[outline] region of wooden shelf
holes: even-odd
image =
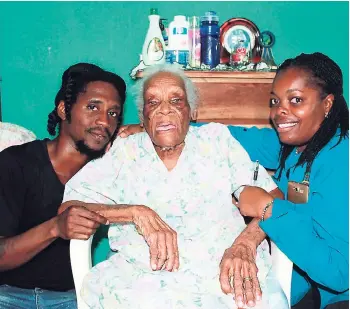
[[[275,72],[257,72],[223,71],[184,71],[187,76],[193,81],[197,88],[199,93],[198,122],[218,122],[228,124],[246,126],[271,127],[269,119],[269,100],[272,83],[275,76]],[[135,77],[142,78],[142,71],[139,71]]]
[[[275,76],[275,72],[252,72],[230,71],[184,71],[187,76],[197,83],[209,82],[220,83],[245,83],[249,82],[260,83],[272,83]],[[136,78],[142,78],[143,74],[142,70],[137,72]]]
[[[209,119],[202,119],[198,118],[196,122],[200,123],[201,122],[213,122],[222,123],[228,125],[247,126],[247,127],[252,126],[263,127],[267,127],[271,128],[272,127],[270,121],[266,119],[262,119],[242,118],[231,118],[227,119],[223,118],[215,119],[207,118]]]
[[[208,82],[215,83],[246,83],[254,81],[254,83],[272,83],[276,72],[235,72],[229,71],[225,72],[211,71],[185,71],[186,75],[191,78],[194,82],[199,83],[204,83]]]

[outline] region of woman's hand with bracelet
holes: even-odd
[[[242,192],[241,192],[238,204],[237,206],[243,216],[255,217],[263,220],[268,218],[272,215],[272,210],[274,197],[263,189],[258,187],[246,186]]]

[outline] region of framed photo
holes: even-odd
[[[260,61],[261,57],[260,32],[257,26],[251,21],[247,19],[243,18],[231,18],[223,24],[220,28],[220,42],[221,46],[220,57],[220,63],[230,64],[230,58],[234,52],[238,49],[243,46],[247,53],[250,53],[252,62],[256,63]]]

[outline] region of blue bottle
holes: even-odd
[[[201,63],[203,63],[210,66],[211,69],[215,67],[219,64],[220,60],[220,45],[219,34],[220,36],[219,18],[214,11],[209,11],[204,13],[206,14],[200,18],[201,26],[200,24],[201,47]]]

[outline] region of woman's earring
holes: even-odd
[[[325,114],[325,118],[328,118],[328,114],[330,113],[326,112]]]

